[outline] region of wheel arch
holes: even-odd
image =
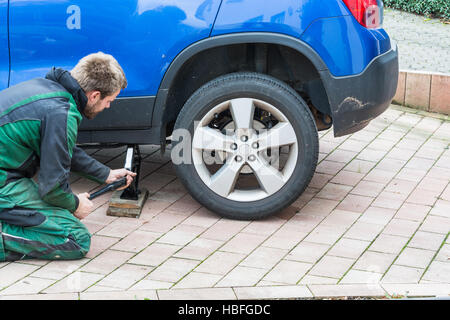
[[[157,93],[152,120],[152,126],[160,129],[160,142],[163,147],[166,142],[166,137],[171,131],[170,124],[174,120],[181,109],[182,103],[177,102],[177,96],[181,95],[181,101],[187,98],[179,91],[186,90],[185,95],[212,79],[227,72],[244,71],[256,71],[246,69],[234,70],[230,69],[221,73],[219,65],[216,61],[210,62],[209,67],[216,66],[214,72],[207,70],[191,72],[187,71],[195,62],[199,63],[208,53],[212,55],[223,48],[228,48],[251,44],[257,46],[282,48],[281,52],[284,62],[296,56],[297,64],[286,65],[284,71],[289,73],[289,69],[301,66],[308,68],[307,73],[293,76],[310,78],[310,90],[315,99],[314,104],[320,105],[319,110],[325,114],[329,114],[329,102],[325,88],[320,77],[321,71],[328,71],[327,66],[313,48],[299,39],[284,34],[260,32],[249,32],[247,33],[236,33],[217,36],[199,41],[189,46],[177,55],[166,71]],[[263,59],[261,50],[257,50],[254,68],[264,69],[264,65],[256,65],[257,59]],[[188,80],[197,83],[187,89],[183,84]],[[204,63],[202,67],[207,68],[208,64]],[[223,64],[225,69],[230,66]],[[265,73],[265,69],[260,72]]]

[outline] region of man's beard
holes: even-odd
[[[83,111],[84,114],[86,118],[91,119],[95,118],[95,116],[100,112],[97,112],[95,111],[97,106],[99,105],[100,101],[92,105],[86,104],[85,108]]]

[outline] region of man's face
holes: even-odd
[[[109,108],[110,107],[110,103],[115,100],[115,99],[120,92],[120,90],[118,90],[118,91],[109,96],[104,97],[106,98],[100,99],[101,95],[99,91],[95,91],[89,92],[86,94],[88,98],[88,101],[84,110],[84,114],[88,119],[92,119],[99,113],[105,109]]]

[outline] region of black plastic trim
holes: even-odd
[[[391,50],[373,59],[363,72],[357,75],[342,77],[333,77],[329,71],[320,71],[321,78],[325,87],[330,103],[333,121],[334,135],[337,137],[349,134],[357,131],[361,129],[365,126],[373,119],[385,111],[389,106],[395,94],[397,87],[399,70],[398,59],[398,51],[396,43],[392,40],[391,45]]]
[[[137,97],[119,97],[112,102],[110,108],[103,111],[90,121],[84,117],[79,128],[80,131],[103,130],[125,130],[129,129],[133,130],[138,129],[145,129],[151,127],[151,120],[156,97],[154,96],[141,96]]]

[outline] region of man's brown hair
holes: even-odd
[[[111,95],[117,91],[126,88],[127,82],[125,75],[122,68],[113,56],[102,52],[98,52],[96,53],[90,54],[82,58],[70,72],[73,78],[74,77],[85,92],[94,91],[100,91],[101,95],[101,99]]]

